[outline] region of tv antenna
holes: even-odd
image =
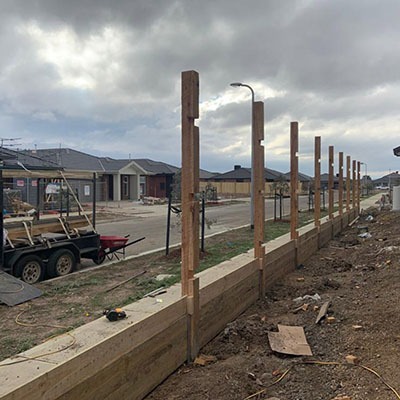
[[[0,138],[0,146],[1,148],[12,147],[20,146],[22,144],[16,142],[22,139],[20,138]]]

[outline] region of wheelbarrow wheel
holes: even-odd
[[[92,259],[95,264],[98,265],[102,264],[104,261],[106,257],[105,252],[102,250],[100,250],[97,257],[96,257]]]

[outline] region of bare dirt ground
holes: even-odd
[[[315,255],[303,266],[269,289],[265,299],[252,307],[238,319],[226,326],[225,330],[202,350],[203,354],[215,356],[215,361],[203,366],[193,364],[183,366],[147,397],[148,400],[175,399],[214,399],[334,400],[385,400],[400,399],[400,317],[400,214],[388,211],[369,210],[371,214],[364,214],[356,224],[346,230]],[[268,342],[268,332],[277,331],[277,324],[302,326],[313,353],[313,357],[296,357],[273,352]],[[319,308],[325,301],[330,301],[327,318],[323,319],[319,325],[315,323]],[[319,293],[320,301],[307,300],[295,302],[294,298]],[[356,356],[360,364],[355,365],[345,362],[348,355]],[[365,239],[358,236],[366,227],[372,236]],[[368,215],[375,217],[372,221],[365,221]],[[304,309],[297,309],[305,303]]]

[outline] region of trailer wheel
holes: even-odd
[[[76,259],[74,255],[69,249],[65,249],[58,250],[49,257],[47,267],[47,273],[50,278],[66,275],[70,273],[75,269],[76,265]]]
[[[18,261],[16,265],[15,272],[16,276],[21,278],[25,282],[31,284],[36,283],[42,280],[44,276],[44,271],[43,264],[41,258],[35,255],[28,255],[23,257]]]

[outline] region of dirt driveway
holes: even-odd
[[[225,330],[201,351],[207,355],[216,357],[207,366],[187,365],[181,368],[163,384],[147,397],[148,400],[175,399],[206,399],[343,400],[385,400],[400,399],[400,316],[400,214],[388,211],[374,211],[361,217],[357,224],[345,231],[284,280],[270,288],[265,300],[255,305],[239,318],[226,326]],[[302,326],[313,353],[313,357],[296,357],[273,352],[268,342],[268,332],[277,331],[277,324]],[[330,302],[327,316],[319,324],[315,323],[320,308],[326,301]],[[294,301],[295,298],[318,293],[320,300],[307,299]],[[356,364],[347,363],[346,356],[354,356]],[[357,235],[367,232],[372,237],[362,238]],[[368,215],[374,216],[372,221],[365,220]]]

